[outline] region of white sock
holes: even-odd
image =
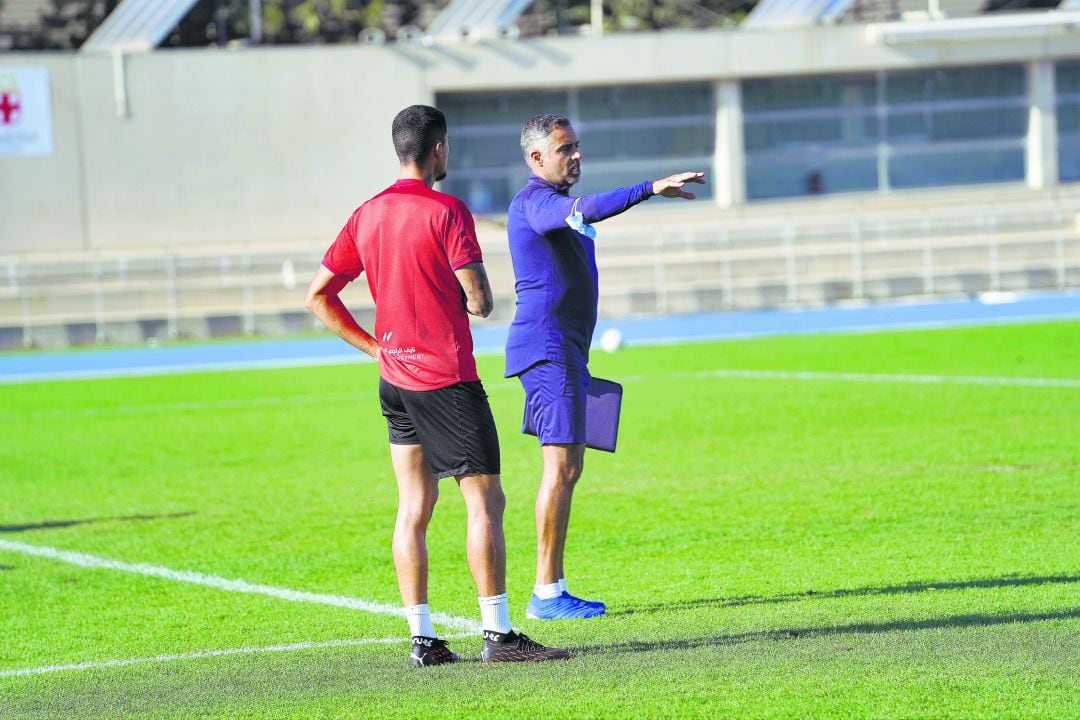
[[[406,616],[412,636],[437,637],[431,621],[431,616],[429,604],[421,604],[405,608]]]
[[[569,592],[567,584],[565,577],[559,579],[557,583],[561,592]]]
[[[564,586],[563,580],[558,582],[549,584],[540,584],[534,585],[534,594],[539,598],[543,600],[550,599],[557,597],[563,592]]]
[[[506,633],[512,630],[509,614],[507,594],[503,593],[498,595],[486,597],[478,597],[482,620],[482,626],[484,630],[501,633]]]

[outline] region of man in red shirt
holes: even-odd
[[[401,168],[400,180],[356,209],[328,250],[309,287],[306,305],[332,332],[379,362],[381,407],[388,424],[391,459],[400,497],[392,547],[398,582],[412,637],[411,667],[450,663],[459,659],[434,632],[427,596],[428,558],[425,535],[438,495],[438,479],[454,476],[461,490],[468,510],[467,557],[478,591],[484,639],[483,662],[536,661],[570,657],[566,650],[545,647],[511,629],[505,584],[505,547],[502,522],[505,499],[501,486],[498,438],[487,397],[477,375],[468,315],[487,316],[492,310],[492,297],[470,211],[460,199],[432,190],[433,183],[445,177],[449,149],[445,116],[432,106],[415,105],[402,110],[393,120],[392,137]],[[375,337],[358,324],[338,294],[364,272],[375,306]]]

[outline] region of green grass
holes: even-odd
[[[618,454],[590,453],[576,496],[567,561],[572,590],[608,602],[608,617],[574,624],[524,620],[534,563],[532,505],[540,467],[535,441],[517,433],[523,397],[515,381],[500,380],[500,358],[480,359],[502,438],[510,599],[514,623],[541,641],[572,648],[570,662],[488,668],[475,661],[421,671],[406,669],[407,644],[371,645],[235,655],[0,678],[0,718],[531,717],[1080,717],[1080,388],[709,377],[719,369],[1080,379],[1080,323],[1061,322],[936,331],[799,337],[639,348],[593,358],[593,374],[623,381],[626,389]],[[398,604],[389,544],[396,500],[372,365],[0,386],[0,539],[298,589]],[[401,618],[201,587],[0,550],[0,671],[236,648],[405,636]],[[429,537],[433,610],[479,619],[464,557],[464,506],[452,481],[446,481]],[[470,636],[452,644],[473,661],[481,642]]]

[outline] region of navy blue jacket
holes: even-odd
[[[652,195],[652,181],[632,186],[576,198],[569,196],[569,189],[532,175],[524,188],[515,196],[508,210],[508,235],[514,273],[517,298],[515,316],[510,327],[506,350],[506,377],[516,376],[539,361],[551,360],[581,367],[586,365],[597,317],[598,279],[592,228],[587,225],[621,213]],[[575,213],[582,215],[576,223],[570,216]]]

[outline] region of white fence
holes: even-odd
[[[807,307],[835,303],[1032,290],[1051,291],[1080,287],[1080,196],[1064,203],[1056,199],[973,208],[941,206],[934,212],[911,207],[861,217],[857,214],[812,215],[780,221],[768,217],[689,220],[684,226],[649,232],[634,230],[605,234],[597,247],[601,278],[601,315],[608,317],[781,307]],[[226,252],[125,253],[63,256],[51,255],[0,258],[0,347],[37,347],[244,335],[279,335],[311,332],[319,328],[302,306],[306,284],[322,258],[323,246],[300,249],[253,248]],[[489,322],[508,323],[513,311],[512,271],[502,234],[481,234],[497,307]],[[373,310],[365,283],[357,282],[344,295],[362,323],[371,321]]]

